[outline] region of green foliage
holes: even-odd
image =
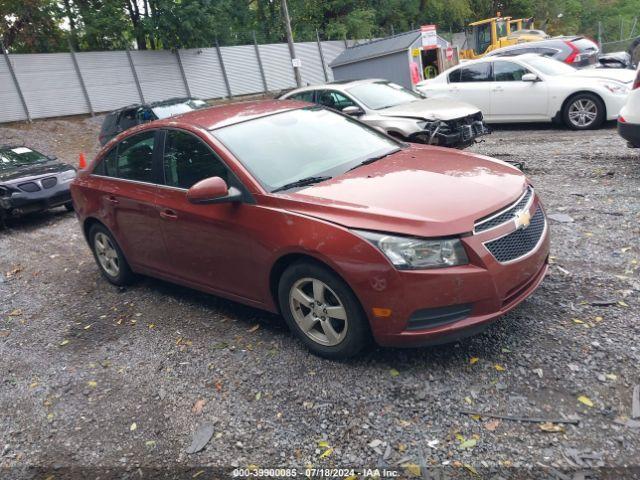
[[[128,48],[149,49],[204,47],[214,45],[217,40],[223,45],[252,43],[254,30],[260,43],[285,41],[280,0],[0,0],[0,24],[3,42],[13,52],[46,52],[67,50],[69,41],[79,50],[103,50]],[[323,39],[366,38],[379,37],[401,32],[429,23],[436,24],[440,32],[458,32],[469,22],[493,16],[498,12],[514,17],[536,17],[536,28],[546,29],[551,35],[582,33],[596,38],[600,21],[604,40],[619,40],[621,21],[624,35],[630,35],[634,17],[640,16],[640,0],[288,0],[294,37],[298,41],[314,41],[317,29]],[[639,24],[634,35],[640,35]]]

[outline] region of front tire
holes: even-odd
[[[371,341],[368,321],[357,298],[346,283],[332,271],[316,263],[308,261],[302,261],[293,264],[285,270],[280,279],[278,289],[278,296],[281,312],[291,331],[315,354],[328,359],[341,359],[354,356],[361,352]]]
[[[564,123],[571,129],[576,130],[585,130],[594,129],[600,127],[605,119],[605,106],[602,100],[598,96],[588,93],[579,93],[570,98],[566,103],[563,109],[562,115]]]
[[[94,224],[89,231],[89,242],[97,264],[103,276],[111,283],[118,286],[122,286],[130,284],[134,280],[134,275],[117,242],[107,228],[100,224]]]

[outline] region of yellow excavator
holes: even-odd
[[[540,30],[535,30],[532,17],[528,19],[522,18],[516,19],[498,16],[470,23],[465,30],[466,39],[464,47],[460,53],[460,58],[465,59],[476,59],[495,49],[519,43],[537,41],[549,38],[547,34]]]

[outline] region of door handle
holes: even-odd
[[[168,220],[177,220],[178,216],[176,212],[170,209],[162,209],[159,214],[161,218]]]
[[[496,87],[492,90],[495,92],[501,92],[505,90],[501,87]]]
[[[110,195],[106,197],[107,202],[114,206],[119,204],[119,200],[114,196],[112,195]]]

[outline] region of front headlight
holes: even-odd
[[[468,264],[468,259],[461,241],[456,238],[425,239],[392,235],[359,230],[353,230],[356,234],[364,238],[378,248],[391,262],[397,269],[425,269],[440,268]]]
[[[77,174],[76,170],[68,170],[59,174],[59,179],[61,183],[67,182],[71,181],[76,178]]]
[[[603,86],[612,93],[617,94],[625,94],[629,93],[629,88],[626,86],[622,84],[614,83],[605,83]]]

